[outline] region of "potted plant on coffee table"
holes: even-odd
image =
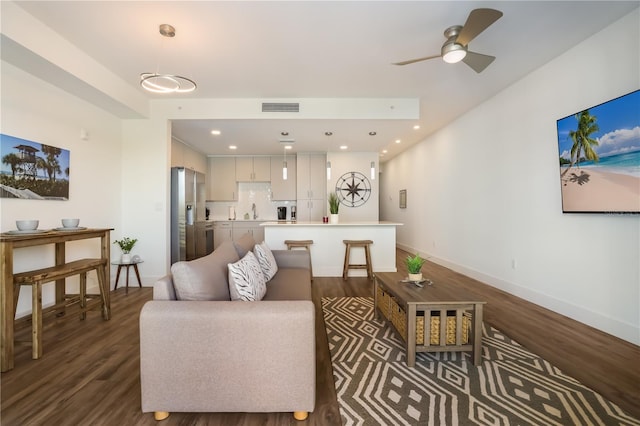
[[[115,240],[113,244],[117,244],[120,248],[122,252],[121,261],[123,263],[130,263],[131,261],[130,252],[135,245],[138,239],[132,239],[128,237],[125,237],[121,240]]]
[[[339,208],[340,203],[336,193],[335,192],[331,192],[328,196],[329,207],[330,211],[330,223],[334,224],[338,223],[339,218],[338,214]]]
[[[408,272],[408,279],[411,281],[418,282],[422,280],[422,274],[421,269],[426,260],[420,257],[420,256],[417,252],[415,256],[408,256],[405,260],[405,264],[407,268]]]

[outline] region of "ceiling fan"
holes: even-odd
[[[447,28],[444,32],[447,41],[443,44],[440,55],[435,55],[394,63],[394,65],[404,65],[441,57],[446,63],[455,63],[462,61],[478,73],[482,72],[484,69],[492,63],[496,57],[477,53],[468,50],[468,43],[499,19],[504,14],[500,11],[486,8],[482,8],[472,10],[463,26],[457,25]]]

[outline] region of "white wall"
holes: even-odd
[[[361,173],[369,180],[371,188],[370,196],[366,203],[357,207],[350,207],[340,204],[339,211],[340,222],[373,221],[378,221],[379,217],[379,181],[378,176],[372,180],[370,174],[370,165],[372,161],[376,163],[376,173],[378,170],[378,154],[375,152],[327,152],[327,160],[331,162],[331,179],[327,181],[327,193],[334,191],[339,179],[343,174],[354,171]]]
[[[435,257],[436,261],[468,275],[634,343],[640,345],[640,216],[575,215],[562,213],[555,120],[640,88],[639,12],[636,10],[529,75],[401,155],[384,164],[381,182],[381,218],[405,223],[398,231],[398,245]],[[407,209],[398,209],[398,192],[407,188]]]
[[[39,229],[49,229],[61,226],[60,220],[65,217],[78,217],[81,226],[115,228],[112,239],[120,235],[121,221],[121,120],[49,84],[42,81],[7,63],[1,62],[1,133],[70,150],[70,192],[68,201],[47,201],[0,198],[1,226],[2,231],[16,229],[15,221],[19,219],[39,219]],[[39,247],[16,249],[14,259],[14,270],[18,272],[50,266],[55,263],[53,245]],[[67,243],[67,260],[100,256],[100,244],[98,239]],[[30,289],[25,287],[21,291],[17,312],[20,317],[31,310]],[[43,303],[46,307],[54,302],[54,284],[43,286]],[[98,291],[94,273],[88,275],[88,284],[92,291]],[[88,140],[80,140],[81,129],[88,131]],[[69,286],[77,285],[77,277],[69,278]],[[113,245],[112,254],[119,257],[119,249]]]
[[[133,251],[140,255],[145,263],[139,267],[144,285],[150,285],[169,271],[170,263],[170,176],[171,134],[169,121],[163,117],[155,117],[150,119],[130,120],[123,120],[122,157],[122,208],[120,212],[123,219],[123,233],[139,240]]]

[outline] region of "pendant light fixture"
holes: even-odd
[[[158,70],[154,73],[141,73],[140,78],[140,83],[143,88],[149,92],[165,94],[170,93],[186,93],[194,91],[197,87],[196,83],[192,80],[186,77],[170,74],[160,74]],[[175,36],[176,32],[175,28],[168,24],[161,24],[159,27],[159,31],[162,36],[165,37],[171,38]]]
[[[370,166],[370,176],[371,180],[375,180],[376,169],[375,168],[375,161],[371,161]],[[378,132],[374,131],[370,131],[369,134],[371,136],[376,136]]]
[[[287,180],[288,176],[287,164],[286,157],[286,145],[283,149],[283,159],[282,178],[283,180]]]
[[[283,154],[282,177],[283,181],[288,179],[288,167],[286,159],[286,151],[292,149],[295,142],[295,139],[280,139],[280,143],[283,147]],[[282,132],[281,135],[289,135],[285,132]]]
[[[326,163],[326,172],[327,180],[330,180],[331,178],[331,163],[332,162],[328,161]],[[329,131],[325,132],[325,134],[326,135],[328,139],[333,133]],[[328,146],[327,148],[327,154],[328,152]]]

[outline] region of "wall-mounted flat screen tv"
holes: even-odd
[[[568,116],[557,121],[560,175],[563,213],[640,213],[640,89],[625,95]]]

